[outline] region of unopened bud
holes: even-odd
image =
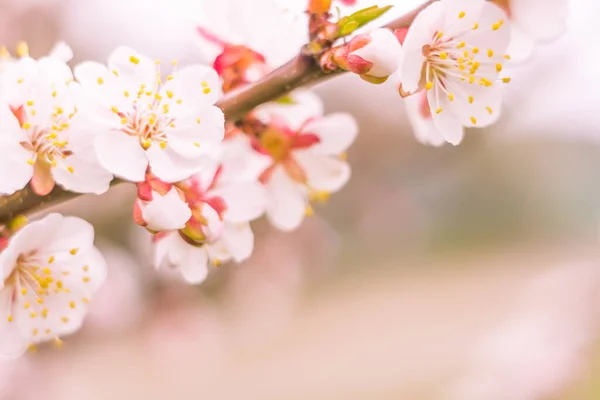
[[[385,81],[387,77],[396,71],[400,65],[402,53],[402,47],[396,35],[389,30],[381,28],[370,33],[356,36],[349,44],[349,53],[347,58],[347,62],[349,70],[360,75],[364,79],[373,83],[381,83]]]

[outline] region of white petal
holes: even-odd
[[[108,131],[95,136],[94,144],[99,162],[106,169],[117,176],[133,182],[140,182],[144,180],[146,169],[148,165],[148,158],[145,152],[141,146],[137,137],[131,136],[121,132],[115,131]]]
[[[320,142],[312,147],[311,150],[317,153],[327,155],[338,155],[344,152],[354,141],[358,133],[358,126],[356,120],[350,114],[344,113],[334,113],[321,118],[315,119],[306,124],[302,131],[305,133],[311,133],[315,134],[320,138]]]
[[[154,143],[146,152],[152,173],[165,182],[175,182],[186,179],[204,168],[211,160],[211,153],[206,151],[197,158],[188,158],[184,157],[175,151],[172,146],[168,146],[164,149]]]
[[[482,49],[492,49],[496,55],[493,59],[497,59],[502,60],[502,57],[505,53],[509,43],[511,35],[511,24],[503,10],[489,1],[484,1],[477,21],[478,25],[478,29],[472,29],[465,31],[463,38],[465,42],[472,46]],[[502,24],[497,30],[491,27],[503,20]]]
[[[424,45],[430,44],[435,33],[441,31],[443,27],[444,17],[443,19],[444,5],[444,1],[435,2],[419,13],[411,25],[409,29],[402,45],[405,51],[410,52],[421,52]],[[456,0],[448,0],[452,2]]]
[[[190,209],[185,201],[181,199],[176,188],[172,188],[166,195],[162,196],[157,192],[153,192],[152,201],[144,203],[141,208],[144,221],[147,223],[147,228],[156,231],[164,231],[182,229],[190,218],[192,214]]]
[[[173,78],[165,84],[161,94],[163,95],[163,102],[168,103],[170,107],[175,110],[176,115],[186,116],[192,113],[196,110],[204,108],[214,104],[221,97],[221,86],[218,75],[215,70],[209,67],[201,65],[195,65],[180,69],[172,74]],[[176,102],[180,99],[182,100],[181,105]],[[172,98],[166,95],[171,92]]]
[[[349,54],[355,55],[373,64],[367,75],[377,77],[387,77],[396,71],[399,67],[402,56],[402,48],[397,37],[388,29],[381,28],[373,31],[369,34],[371,38],[371,42],[359,49]]]
[[[305,190],[290,179],[281,167],[277,167],[266,186],[268,193],[267,215],[270,222],[277,228],[284,231],[290,231],[297,228],[301,223],[304,217],[307,204],[307,194]]]
[[[485,86],[463,82],[457,82],[454,87],[458,87],[457,93],[462,95],[455,95],[455,100],[450,103],[444,95],[443,100],[442,108],[451,110],[465,127],[485,127],[495,122],[499,118],[504,90],[501,84],[497,83],[492,86]],[[433,94],[434,90],[431,90],[428,95]],[[472,97],[472,103],[470,102],[469,97]]]
[[[11,299],[13,293],[12,289],[7,288],[0,290],[0,356],[13,358],[19,356],[25,352],[29,344],[28,342],[22,333],[19,326],[19,316],[13,315],[13,321],[9,323],[8,319]]]
[[[221,237],[223,231],[224,223],[221,218],[217,211],[207,204],[204,204],[202,208],[202,215],[206,221],[206,225],[204,229],[208,242],[213,242],[217,240]]]
[[[11,194],[18,190],[23,189],[33,176],[33,166],[27,162],[33,156],[20,145],[12,140],[7,140],[0,137],[0,194]]]
[[[233,182],[252,182],[257,181],[259,177],[263,172],[272,162],[271,157],[259,153],[251,147],[250,138],[246,135],[235,135],[235,137],[225,140],[222,144],[223,153],[221,158],[222,168],[220,182],[230,183]]]
[[[53,47],[49,53],[49,57],[55,58],[65,63],[71,61],[73,57],[73,52],[70,46],[69,46],[64,42],[57,42]]]
[[[64,188],[68,190],[80,193],[88,193],[101,194],[107,191],[114,176],[98,163],[94,154],[80,156],[78,152],[65,160],[65,165],[71,167],[73,172],[62,166],[58,166],[52,169],[52,174],[56,182]]]
[[[228,207],[225,214],[225,220],[238,223],[254,220],[259,217],[265,212],[267,197],[265,188],[257,182],[245,183],[230,185],[216,189],[210,192],[208,196],[218,196],[222,197]]]
[[[510,55],[511,61],[516,62],[520,62],[524,61],[530,57],[534,50],[536,44],[532,37],[520,29],[519,29],[517,25],[513,24],[511,32],[511,39],[506,53]]]
[[[453,104],[445,97],[440,98],[439,104],[433,103],[436,101],[434,97],[434,90],[431,90],[427,93],[429,104],[437,104],[433,107],[438,107],[442,109],[442,112],[438,113],[436,111],[432,111],[432,117],[434,126],[441,132],[446,141],[454,145],[458,145],[462,140],[464,133],[463,125],[458,115],[453,112]]]
[[[40,247],[46,252],[58,257],[64,255],[67,259],[72,258],[71,250],[76,249],[78,253],[84,254],[93,247],[94,235],[94,230],[91,224],[80,218],[69,216],[63,216],[59,214],[50,214],[43,219],[30,224],[17,233],[21,232],[26,228],[31,227],[35,225],[35,229],[29,233],[38,237],[50,236]]]
[[[175,234],[170,242],[169,257],[171,263],[178,268],[183,277],[188,283],[195,284],[201,283],[206,279],[208,272],[208,256],[206,250],[202,247],[193,246],[184,241],[178,234]]]
[[[133,83],[133,86],[137,88],[144,84],[146,88],[152,88],[157,79],[157,69],[156,62],[128,47],[120,46],[111,53],[108,60],[108,67],[110,71],[117,71],[118,79],[124,79]]]
[[[297,151],[294,155],[306,174],[309,187],[320,191],[333,192],[339,191],[347,182],[350,177],[350,168],[348,163],[335,158],[312,153],[309,151]]]
[[[422,115],[421,109],[423,101],[427,101],[425,92],[421,92],[404,99],[405,106],[408,119],[413,129],[414,134],[419,142],[437,147],[443,145],[446,141],[443,135],[435,126],[430,113],[428,118]],[[427,110],[429,111],[429,105],[426,103]]]
[[[225,242],[229,252],[236,262],[242,262],[251,256],[254,246],[254,236],[249,223],[239,224],[227,224],[225,225],[222,240]]]

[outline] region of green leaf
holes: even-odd
[[[289,95],[285,95],[275,100],[276,103],[284,105],[293,105],[297,104],[295,100]]]
[[[374,6],[361,10],[360,10],[348,16],[342,18],[338,21],[339,33],[340,37],[347,36],[359,28],[375,20],[392,8],[392,6],[378,7],[380,6]]]

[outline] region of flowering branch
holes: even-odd
[[[308,85],[313,85],[323,80],[337,75],[346,71],[340,70],[328,72],[323,71],[313,56],[301,53],[292,60],[273,71],[262,79],[225,95],[216,105],[224,112],[227,121],[236,121],[261,104],[274,100],[297,88]],[[9,196],[0,196],[0,223],[5,223],[18,215],[35,211],[39,211],[54,204],[66,201],[79,195],[56,186],[50,194],[43,196],[37,196],[28,185],[27,187]],[[429,1],[412,11],[388,24],[385,28],[394,29],[408,28],[418,13],[436,0]],[[122,180],[115,179],[111,185],[122,184]]]

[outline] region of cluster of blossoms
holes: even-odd
[[[49,55],[37,60],[30,57],[24,44],[13,59],[5,50],[0,53],[0,157],[0,195],[12,195],[28,185],[37,196],[49,195],[57,185],[67,191],[102,195],[116,178],[137,184],[137,197],[133,206],[133,220],[152,235],[154,243],[153,265],[157,268],[167,265],[178,271],[187,283],[203,283],[212,267],[230,261],[241,262],[253,254],[254,238],[250,223],[264,214],[274,227],[284,231],[296,229],[313,210],[312,202],[323,201],[344,187],[351,175],[346,153],[358,134],[357,122],[347,113],[324,114],[322,101],[311,91],[297,90],[284,97],[259,106],[237,122],[226,122],[222,110],[215,105],[222,95],[258,81],[276,67],[271,56],[202,25],[197,27],[199,39],[216,49],[209,67],[200,65],[178,68],[176,61],[166,66],[124,46],[112,52],[106,65],[88,60],[70,69],[71,49],[61,43]],[[410,28],[393,32],[381,28],[323,53],[321,66],[333,65],[352,71],[371,83],[383,83],[392,75],[400,81],[396,88],[406,100],[419,140],[435,145],[462,141],[464,127],[486,127],[498,118],[502,95],[501,83],[511,80],[502,74],[511,35],[509,19],[539,40],[553,36],[550,28],[529,26],[530,9],[518,6],[527,0],[440,0],[421,11]],[[81,325],[91,297],[107,275],[105,261],[94,245],[93,227],[81,219],[54,214],[27,225],[19,217],[0,226],[0,355],[19,355],[29,346],[72,333]],[[330,17],[328,0],[314,0],[309,7],[324,7],[319,20],[312,20],[310,40],[320,40],[319,46],[330,46],[330,36],[319,36],[319,26]],[[339,0],[342,5],[353,6],[357,1]]]
[[[381,29],[354,37],[348,44],[335,49],[322,61],[326,67],[328,62],[359,75],[365,80],[377,84],[385,82],[391,77],[399,93],[405,100],[407,113],[418,141],[438,147],[446,142],[456,145],[462,141],[465,127],[485,127],[495,122],[499,117],[503,93],[502,83],[510,83],[510,78],[504,74],[505,63],[512,59],[508,52],[516,52],[521,59],[531,52],[534,44],[555,38],[564,28],[566,1],[559,0],[550,8],[546,2],[533,0],[445,0],[432,3],[419,14],[408,29],[391,30]]]

